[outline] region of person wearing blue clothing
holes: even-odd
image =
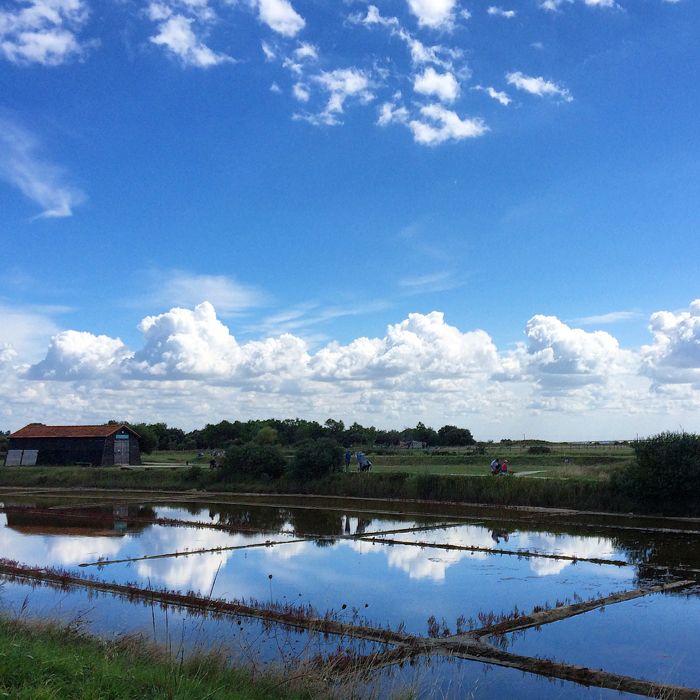
[[[358,471],[366,471],[370,469],[372,465],[371,461],[367,458],[364,452],[357,452],[356,457],[358,465]]]
[[[350,450],[346,450],[344,455],[345,463],[345,472],[349,471],[351,462],[352,454]]]

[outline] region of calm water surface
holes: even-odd
[[[606,595],[656,582],[661,573],[644,565],[698,567],[700,537],[688,523],[671,523],[674,533],[650,533],[660,522],[600,518],[588,523],[576,517],[536,522],[534,515],[493,509],[451,509],[443,516],[419,510],[408,516],[378,508],[375,502],[277,499],[246,498],[244,503],[96,503],[87,499],[15,499],[3,505],[39,506],[44,512],[0,512],[0,556],[36,566],[52,566],[103,580],[159,587],[230,599],[287,602],[310,605],[321,614],[330,609],[349,622],[363,618],[378,626],[404,626],[410,632],[426,635],[428,618],[433,616],[454,632],[457,617],[478,621],[478,613],[499,613]],[[515,653],[559,659],[635,676],[700,688],[700,665],[693,662],[693,651],[700,647],[700,597],[695,593],[653,595],[507,637],[506,642]],[[231,658],[257,664],[287,664],[350,646],[363,654],[376,649],[376,645],[299,632],[253,620],[195,616],[176,609],[132,603],[116,596],[6,582],[0,590],[0,608],[69,621],[78,618],[92,631],[106,636],[138,631],[186,652],[199,648],[223,647]],[[376,673],[372,687],[388,689],[396,684],[414,687],[421,696],[530,697],[608,697],[607,693],[478,663],[431,658]],[[625,566],[527,556],[522,552],[621,561]],[[514,555],[426,547],[429,543],[511,551]],[[190,522],[179,526],[154,524],[155,517]],[[221,529],[197,526],[212,523]]]

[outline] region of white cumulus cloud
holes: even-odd
[[[496,16],[508,19],[511,19],[515,17],[517,13],[515,10],[506,10],[498,6],[488,6],[487,11],[488,15],[492,16]]]
[[[642,357],[643,371],[660,384],[689,383],[700,384],[700,298],[690,304],[688,310],[680,312],[660,311],[651,315],[649,329],[653,336],[653,343],[642,348]]]
[[[198,36],[193,28],[196,21],[181,14],[173,14],[159,21],[157,34],[150,38],[150,42],[165,48],[180,59],[184,66],[206,68],[234,61],[230,56],[213,51]],[[161,6],[152,7],[151,18],[160,17]]]
[[[225,325],[218,320],[214,307],[208,302],[203,302],[192,309],[174,308],[165,313],[144,318],[139,325],[139,329],[144,335],[144,346],[134,357],[134,371],[146,375],[168,378],[203,377],[228,377],[241,359],[240,347]]]
[[[299,15],[288,0],[254,0],[258,10],[259,19],[274,31],[286,37],[294,37],[305,27],[305,19]]]
[[[456,0],[408,0],[408,5],[411,12],[418,20],[419,25],[432,28],[450,29],[454,21],[454,12],[456,4]]]
[[[428,314],[411,313],[403,322],[388,327],[386,337],[379,339],[360,338],[345,346],[332,343],[317,352],[310,364],[314,378],[351,380],[384,379],[391,377],[403,377],[410,381],[480,374],[485,375],[499,368],[498,354],[495,345],[486,332],[477,330],[465,333],[445,322],[443,313],[434,311]]]
[[[438,73],[433,67],[428,66],[423,73],[414,77],[414,91],[421,94],[438,97],[442,101],[450,103],[454,101],[459,95],[460,90],[458,81],[451,72]]]
[[[541,385],[553,390],[567,390],[591,384],[605,383],[611,376],[635,373],[636,365],[632,353],[621,349],[616,338],[603,331],[588,332],[578,328],[572,328],[554,316],[535,315],[526,324],[527,344],[518,351],[521,372],[532,376]]]
[[[409,122],[409,126],[414,136],[414,140],[418,143],[426,145],[437,145],[449,140],[459,140],[481,136],[487,132],[488,128],[483,120],[479,118],[460,118],[457,113],[438,104],[431,104],[422,107],[420,111],[422,119],[414,119]]]
[[[19,64],[37,63],[48,66],[56,66],[83,54],[88,44],[81,44],[77,34],[86,22],[89,14],[87,5],[81,0],[30,0],[26,2],[19,2],[16,10],[8,9],[0,10],[0,52],[6,59]]]
[[[120,363],[130,357],[131,353],[121,340],[102,335],[95,335],[91,333],[72,330],[66,330],[52,337],[46,356],[42,361],[30,368],[28,376],[34,378],[64,380],[102,377],[113,371],[118,371]]]

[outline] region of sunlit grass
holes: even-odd
[[[278,677],[259,675],[254,679],[249,671],[227,668],[225,656],[216,654],[196,655],[184,659],[171,657],[166,650],[147,643],[136,636],[105,642],[64,627],[0,618],[0,697],[9,697],[18,700],[96,700],[118,698],[122,700],[162,699],[195,700],[206,698],[213,700],[263,699],[311,697],[307,692],[289,692]]]

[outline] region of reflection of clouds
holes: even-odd
[[[51,566],[68,566],[83,562],[87,559],[113,556],[129,545],[130,537],[59,536],[47,535],[25,535],[7,527],[7,518],[3,514],[0,518],[0,556],[32,565]]]
[[[49,558],[63,565],[71,565],[78,564],[87,560],[103,557],[113,557],[119,553],[123,547],[127,546],[129,538],[105,537],[95,537],[85,538],[69,537],[50,543],[49,550]]]
[[[136,566],[138,575],[163,584],[169,588],[179,588],[196,591],[209,591],[220,568],[223,570],[235,550],[184,555],[170,558],[140,561]],[[167,552],[234,547],[262,543],[270,539],[270,534],[233,534],[228,532],[215,530],[196,530],[163,526],[158,526],[149,531],[149,538],[142,543],[143,554]],[[288,559],[304,552],[297,545],[303,546],[308,543],[293,543],[264,548],[267,554],[282,559]],[[274,539],[283,539],[289,535],[276,535]]]
[[[447,569],[465,558],[480,559],[485,559],[490,555],[486,553],[455,550],[422,549],[418,546],[397,545],[389,546],[362,541],[347,541],[348,545],[355,551],[361,554],[366,554],[372,551],[385,553],[389,567],[397,568],[408,574],[410,579],[420,579],[429,578],[435,581],[444,581]],[[457,530],[446,530],[445,538],[440,541],[448,544],[463,545],[464,533]],[[478,541],[474,541],[473,536],[470,544],[484,547],[491,546],[493,542],[487,531],[480,531]]]
[[[503,542],[497,545],[489,529],[475,526],[465,526],[434,533],[418,532],[402,534],[400,539],[442,543],[451,545],[480,547],[490,549],[520,549],[528,551],[586,558],[611,558],[616,551],[611,540],[607,538],[578,536],[558,534],[521,532],[513,536],[518,542],[517,546]],[[477,552],[454,550],[443,550],[432,548],[421,549],[418,545],[413,546],[407,545],[379,546],[365,541],[348,541],[348,545],[356,552],[363,555],[373,551],[384,553],[389,566],[402,570],[412,579],[430,578],[435,581],[443,581],[448,568],[467,558],[482,560],[494,555],[484,552]],[[537,576],[557,575],[575,562],[570,561],[529,557],[528,562],[531,571]]]
[[[141,561],[137,563],[136,570],[141,577],[163,583],[166,587],[198,591],[210,590],[218,570],[225,566],[234,551],[223,551],[210,553],[186,555],[163,559]],[[254,537],[246,537],[215,530],[192,530],[187,528],[159,527],[150,531],[148,545],[153,551],[144,554],[224,547],[238,546],[266,540],[264,536]],[[194,531],[197,538],[192,537]]]
[[[529,563],[531,571],[538,576],[546,576],[558,574],[572,564],[572,561],[537,558],[531,558]]]
[[[309,541],[304,542],[293,542],[288,544],[276,545],[269,548],[265,548],[265,554],[269,559],[288,560],[308,553],[312,545]]]
[[[544,552],[580,558],[612,558],[616,551],[611,539],[600,537],[591,537],[542,533],[521,533],[520,541],[523,548],[532,551]],[[544,576],[557,574],[573,564],[573,561],[544,559],[533,557],[530,561],[530,569],[538,576]]]

